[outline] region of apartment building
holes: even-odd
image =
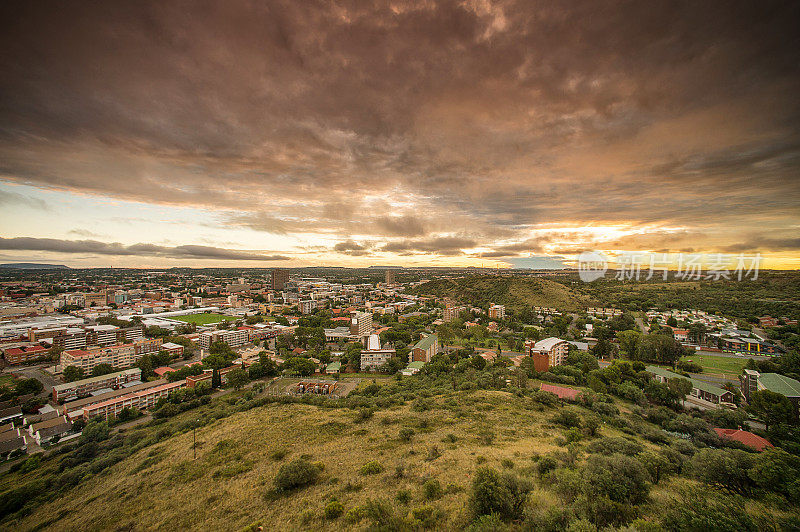
[[[427,363],[439,352],[439,346],[437,334],[430,334],[417,342],[411,349],[409,353],[409,362],[420,362]]]
[[[289,271],[284,269],[273,269],[271,272],[271,282],[270,282],[272,290],[283,290],[289,280]]]
[[[443,321],[447,322],[452,321],[458,318],[461,312],[466,310],[466,306],[447,306],[444,310],[443,317]]]
[[[115,417],[121,413],[124,408],[134,408],[140,410],[146,410],[152,408],[157,403],[160,398],[168,396],[172,391],[186,387],[186,380],[182,380],[169,383],[165,383],[149,388],[138,390],[83,407],[83,418],[86,420],[99,416],[104,418]]]
[[[49,354],[49,349],[38,345],[31,345],[5,349],[3,354],[7,364],[13,365],[25,363],[38,360],[46,359]]]
[[[232,348],[240,347],[249,341],[248,329],[241,330],[237,329],[235,330],[219,330],[200,334],[198,338],[198,343],[202,349],[209,349],[214,342],[221,341],[225,342]]]
[[[90,373],[95,366],[106,363],[118,368],[126,368],[134,365],[139,358],[146,354],[158,352],[163,340],[158,338],[133,343],[102,347],[101,346],[85,349],[65,350],[61,355],[60,363],[62,368],[73,366],[83,369],[84,373]]]
[[[62,402],[75,399],[88,395],[93,392],[107,388],[116,389],[127,383],[141,381],[141,369],[135,367],[113,373],[57,385],[53,387],[52,394],[53,400],[57,402]]]
[[[373,334],[368,337],[367,344],[367,348],[361,351],[360,366],[362,371],[366,371],[378,369],[396,354],[394,349],[381,349],[379,334]]]
[[[299,310],[301,314],[311,314],[315,307],[315,301],[308,299],[310,300],[301,300],[298,304]]]
[[[351,314],[350,329],[351,335],[361,339],[367,337],[372,334],[373,324],[373,317],[371,312],[354,312]]]
[[[494,304],[489,307],[488,315],[490,319],[504,319],[505,315],[505,307],[502,305],[498,305]]]
[[[536,371],[543,372],[547,371],[551,367],[558,366],[564,363],[569,351],[569,342],[555,337],[551,337],[535,342],[527,342],[526,347],[528,355],[534,359],[534,367]]]
[[[761,373],[755,370],[745,369],[740,378],[742,394],[749,403],[754,392],[762,390],[768,390],[786,396],[792,404],[794,408],[796,417],[800,411],[800,382],[787,376],[776,373]]]

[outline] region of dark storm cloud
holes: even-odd
[[[148,256],[187,259],[204,259],[262,261],[289,260],[287,256],[275,255],[266,255],[257,252],[228,249],[197,245],[185,245],[170,247],[144,243],[135,244],[126,246],[117,242],[110,243],[93,240],[65,240],[45,238],[30,238],[26,237],[8,238],[0,237],[0,249],[7,250],[42,251],[73,254],[78,253],[123,256]]]
[[[406,240],[389,242],[382,247],[381,251],[405,254],[416,253],[426,253],[443,255],[448,256],[462,254],[462,250],[474,247],[477,243],[474,239],[456,236],[447,236],[421,240]]]
[[[456,2],[203,2],[3,3],[0,7],[0,177],[12,182],[143,201],[195,206],[229,212],[233,224],[271,233],[324,233],[340,239],[369,237],[404,238],[375,249],[407,253],[457,253],[472,246],[427,246],[426,235],[468,232],[496,258],[531,251],[493,241],[525,241],[529,227],[544,223],[629,223],[700,228],[713,245],[739,245],[732,228],[766,224],[777,228],[797,225],[800,200],[800,51],[798,2],[546,2]]]

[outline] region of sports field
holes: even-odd
[[[748,357],[727,357],[715,355],[701,354],[694,354],[681,359],[686,361],[690,360],[703,366],[704,373],[722,375],[731,378],[738,377],[742,369],[747,364]]]
[[[175,316],[169,317],[172,319],[188,323],[199,325],[203,325],[215,323],[219,323],[226,320],[233,321],[237,319],[237,318],[214,313],[202,313],[198,314]]]

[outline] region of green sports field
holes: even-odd
[[[198,325],[203,325],[222,322],[226,320],[233,321],[237,319],[236,318],[215,313],[202,313],[196,314],[178,316],[174,316],[170,318],[175,320]]]
[[[731,378],[738,377],[742,369],[747,364],[748,357],[726,357],[714,355],[702,354],[695,354],[683,358],[683,360],[690,360],[703,366],[704,373],[722,375]]]

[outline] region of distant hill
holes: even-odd
[[[0,268],[11,269],[70,269],[68,266],[64,265],[47,264],[33,263],[8,263],[6,264],[0,264]]]
[[[512,309],[519,309],[534,306],[551,307],[566,311],[579,311],[595,304],[594,300],[569,288],[564,285],[550,280],[533,277],[476,276],[451,279],[440,279],[427,282],[414,288],[411,292],[418,295],[434,295],[440,297],[449,297],[462,302],[481,306],[492,303],[500,304]]]

